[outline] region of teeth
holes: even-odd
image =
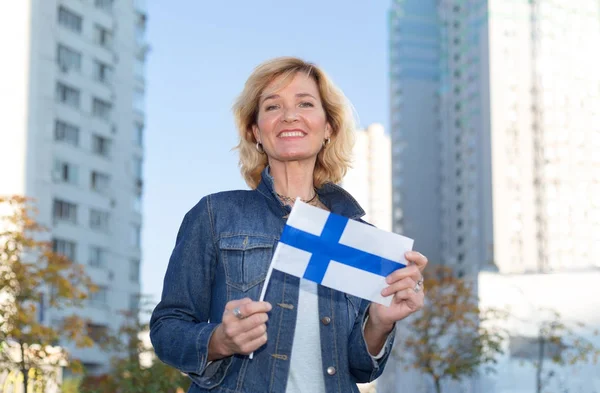
[[[292,132],[284,132],[280,134],[280,137],[301,137],[305,135],[302,132],[298,131],[294,131]]]

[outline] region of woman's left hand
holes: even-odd
[[[422,273],[428,262],[427,258],[418,252],[411,251],[404,254],[409,263],[407,267],[397,270],[388,276],[386,280],[389,286],[382,291],[383,297],[393,295],[392,304],[388,307],[378,304],[372,303],[369,308],[369,318],[371,323],[383,330],[391,331],[396,322],[405,318],[409,315],[422,308],[424,303],[423,278]]]

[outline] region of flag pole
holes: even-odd
[[[275,259],[278,253],[279,249],[279,244],[276,249],[273,257],[269,266],[265,280],[261,290],[259,301],[263,302],[266,295],[266,291],[272,274],[273,266],[273,262]],[[254,352],[253,352],[249,355],[249,359],[252,360]]]

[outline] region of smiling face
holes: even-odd
[[[269,84],[265,90],[266,94],[260,97],[257,121],[253,128],[255,139],[260,142],[271,163],[275,160],[281,162],[292,161],[315,160],[323,145],[323,141],[331,136],[331,132],[321,100],[317,84],[313,78],[304,73],[297,73],[289,84],[277,89],[281,82],[280,78],[276,79]]]

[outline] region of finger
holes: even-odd
[[[226,310],[230,311],[237,307],[240,307],[246,304],[251,303],[252,303],[252,299],[245,297],[247,298],[233,300],[228,302],[225,307]]]
[[[249,342],[244,343],[240,348],[241,353],[247,355],[255,351],[264,345],[267,341],[267,337],[266,332],[265,334]]]
[[[229,321],[233,320],[237,320],[240,318],[238,318],[233,314],[232,310],[239,307],[241,309],[245,304],[249,304],[253,301],[249,298],[245,298],[241,299],[233,300],[226,304],[222,319],[225,324]]]
[[[267,302],[259,302],[251,301],[239,306],[240,311],[244,318],[247,318],[254,314],[259,313],[265,313],[269,312],[272,308],[271,304]]]
[[[400,280],[385,288],[381,293],[384,297],[392,295],[397,292],[408,289],[414,289],[417,285],[415,280],[411,277],[407,277]]]
[[[428,259],[422,254],[418,252],[414,251],[410,251],[405,253],[405,257],[409,262],[413,262],[418,268],[422,272],[426,266],[428,262]]]
[[[404,268],[398,269],[393,272],[386,277],[386,282],[390,285],[405,278],[410,277],[416,281],[420,280],[421,276],[420,271],[416,265],[411,265]]]
[[[267,322],[269,318],[267,313],[256,313],[252,315],[241,320],[239,320],[239,324],[240,332],[246,332],[250,331],[258,326]]]
[[[406,289],[395,294],[393,299],[393,303],[398,304],[405,303],[408,308],[413,312],[418,310],[422,308],[424,304],[424,296],[422,291],[416,292],[411,289]]]
[[[266,324],[263,323],[244,333],[240,334],[239,339],[241,344],[242,343],[254,341],[267,333],[267,328]]]

